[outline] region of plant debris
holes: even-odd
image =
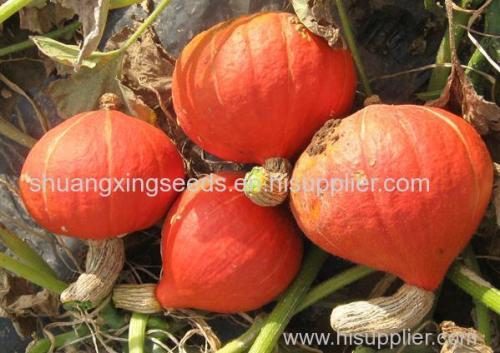
[[[313,33],[326,39],[329,45],[334,48],[344,46],[340,35],[340,31],[335,23],[331,14],[332,12],[332,2],[324,0],[291,0],[295,12],[302,23]]]

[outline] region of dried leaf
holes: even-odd
[[[76,115],[77,113],[94,110],[98,107],[98,101],[101,95],[108,92],[121,96],[121,92],[116,77],[121,64],[122,56],[120,55],[113,57],[105,57],[97,63],[94,68],[82,67],[79,71],[74,73],[67,78],[62,79],[52,82],[48,89],[49,93],[56,104],[58,112],[63,118],[67,118]]]
[[[76,65],[80,50],[79,46],[65,44],[50,38],[41,36],[32,36],[31,39],[41,52],[56,62],[65,65],[73,66]],[[81,66],[91,68],[95,67],[97,63],[102,57],[94,53],[81,61]]]
[[[493,353],[493,349],[486,345],[484,339],[483,335],[472,328],[465,328],[458,326],[453,322],[449,321],[445,321],[440,324],[444,340],[446,340],[441,349],[441,353]]]
[[[59,4],[51,2],[47,5],[47,1],[36,1],[35,4],[24,8],[19,12],[20,18],[20,28],[29,30],[29,31],[37,33],[45,33],[52,29],[55,26],[61,26],[65,21],[74,17],[75,13],[73,10],[63,7]]]
[[[10,276],[7,272],[0,270],[0,316],[11,319],[19,335],[24,336],[30,336],[36,329],[36,318],[57,315],[60,303],[58,296],[54,296],[46,290],[37,291],[32,285],[22,278]]]
[[[306,26],[311,32],[326,39],[331,47],[343,47],[344,44],[340,36],[340,32],[333,19],[332,15],[331,1],[325,0],[291,0],[293,7],[296,14],[304,26]]]
[[[165,105],[170,100],[171,94],[171,76],[173,72],[175,61],[162,47],[158,38],[153,29],[150,28],[143,33],[140,39],[129,48],[125,54],[123,64],[120,80],[124,85],[128,87],[150,107],[154,109],[160,106],[163,111],[167,109]],[[118,48],[134,31],[127,27],[112,37],[109,43],[109,49]]]
[[[492,132],[500,132],[500,108],[495,103],[487,101],[475,91],[474,87],[466,75],[460,64],[456,51],[454,40],[453,31],[450,31],[450,47],[452,67],[447,83],[441,95],[438,99],[428,102],[426,105],[437,107],[445,107],[450,110],[458,112],[460,114],[477,129],[480,134],[486,134]],[[446,4],[449,23],[450,28],[453,28],[453,4],[450,0],[446,0]]]
[[[74,11],[78,15],[79,19],[82,24],[84,39],[80,52],[75,65],[75,70],[79,69],[83,59],[91,55],[97,48],[102,37],[105,27],[109,10],[110,0],[62,0],[61,5]]]

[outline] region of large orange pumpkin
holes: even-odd
[[[252,15],[222,23],[196,36],[184,49],[177,61],[172,84],[173,101],[179,124],[192,140],[207,151],[223,159],[241,162],[262,163],[269,157],[293,157],[304,147],[317,129],[330,117],[339,117],[350,110],[354,95],[356,82],[354,66],[350,52],[344,48],[333,49],[322,39],[312,34],[292,14],[271,12]]]
[[[256,309],[271,301],[289,285],[299,268],[302,255],[302,244],[297,227],[288,211],[282,208],[263,208],[254,204],[236,187],[238,182],[241,187],[244,174],[228,172],[207,176],[194,183],[179,197],[167,216],[162,233],[162,249],[163,267],[162,278],[157,288],[156,297],[164,308],[195,308],[216,312],[231,313]]]
[[[409,284],[433,291],[440,283],[449,265],[470,239],[482,219],[492,191],[492,162],[484,143],[474,129],[462,119],[441,109],[409,105],[396,106],[371,105],[341,121],[327,123],[317,134],[296,164],[292,178],[291,207],[300,227],[311,240],[332,254],[397,275]]]
[[[74,236],[81,238],[103,239],[131,232],[151,226],[164,215],[177,194],[172,190],[168,190],[168,182],[178,178],[184,178],[184,170],[183,163],[175,147],[162,131],[143,121],[136,119],[114,110],[101,110],[76,115],[51,130],[38,141],[29,153],[22,170],[20,180],[21,195],[29,212],[37,222],[53,233]],[[159,184],[163,179],[163,189]]]

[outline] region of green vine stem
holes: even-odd
[[[312,246],[309,250],[304,260],[301,270],[291,285],[278,302],[274,308],[249,351],[249,353],[268,353],[272,352],[282,333],[308,291],[314,279],[328,256],[327,254],[315,246]]]
[[[29,39],[24,41],[4,47],[5,48],[0,48],[0,57],[2,57],[11,54],[34,47],[35,45],[31,39]],[[72,33],[81,26],[81,22],[75,21],[66,26],[56,30],[44,34],[44,36],[54,39],[62,37],[68,34]]]
[[[475,299],[479,301],[497,314],[500,314],[500,291],[489,283],[476,274],[466,266],[456,264],[452,266],[447,275],[448,278],[459,287]]]
[[[27,6],[35,0],[8,0],[0,6],[0,24],[5,21],[23,8]],[[139,3],[143,0],[110,0],[110,9],[116,9],[129,6],[135,4]]]
[[[440,66],[436,66],[433,70],[427,89],[428,93],[435,91],[440,92],[444,88],[451,70],[450,68]],[[471,14],[459,11],[454,13],[454,18],[453,28],[454,42],[456,43],[457,47],[461,41],[465,32],[465,28],[461,26],[466,26]],[[450,27],[445,32],[436,56],[435,64],[442,64],[451,62],[451,57],[449,37]],[[459,5],[463,8],[467,9],[476,8],[482,3],[482,0],[461,0]]]
[[[90,334],[88,326],[83,324],[73,331],[72,331],[54,336],[53,342],[47,338],[38,340],[33,343],[27,348],[26,353],[46,353],[63,347],[85,336]]]
[[[490,322],[491,319],[489,310],[480,300],[474,299],[475,306],[476,310],[476,319],[478,331],[482,333],[484,337],[486,344],[490,345],[492,332]],[[466,266],[467,266],[479,276],[481,276],[480,268],[478,263],[473,249],[470,244],[465,250],[463,254],[464,256],[464,262]]]
[[[122,47],[112,52],[117,54],[120,53],[124,53],[131,45],[135,43],[142,34],[156,19],[159,15],[167,6],[171,0],[162,0],[156,7],[152,12],[140,26],[136,30],[131,37],[129,37]]]
[[[38,269],[33,268],[8,256],[3,253],[0,253],[0,267],[10,272],[52,292],[59,295],[66,289],[68,285],[64,282]]]
[[[488,61],[478,48],[476,48],[469,61],[467,66],[466,73],[474,86],[477,93],[483,96],[487,93],[486,86],[486,81],[481,75],[474,71],[475,70],[486,72],[490,70],[490,64]],[[484,33],[491,35],[500,35],[500,0],[493,0],[488,7],[484,16]],[[495,49],[500,47],[500,45],[497,38],[485,37],[480,42],[481,46],[496,60],[500,59],[496,50]]]
[[[296,310],[294,314],[296,314],[336,291],[374,272],[374,270],[364,266],[356,266],[342,272],[335,276],[317,285],[310,290]],[[246,333],[234,340],[229,342],[220,349],[217,353],[241,353],[249,349],[258,332],[254,332],[264,325],[256,322]]]
[[[23,8],[30,4],[34,0],[9,0],[0,5],[0,25],[14,14],[21,10]]]
[[[136,4],[140,3],[144,0],[111,0],[110,3],[110,10],[126,7]]]
[[[128,344],[129,353],[144,353],[144,345],[146,334],[146,330],[148,318],[148,314],[137,313],[133,312],[130,321],[129,329]]]
[[[58,277],[52,269],[38,253],[31,247],[20,238],[16,235],[5,228],[0,223],[0,241],[18,257],[20,261],[27,265],[31,267],[39,270],[54,277]]]
[[[25,147],[30,148],[36,143],[36,139],[33,138],[20,130],[15,126],[6,120],[0,117],[0,134],[17,143]]]
[[[358,265],[342,272],[319,284],[311,289],[299,306],[296,312],[297,313],[303,310],[336,291],[376,271],[375,270],[365,266]]]
[[[368,78],[367,78],[363,64],[357,47],[355,38],[353,33],[351,24],[344,5],[343,0],[335,0],[337,8],[342,25],[342,27],[346,41],[353,56],[359,75],[361,81],[366,95],[366,97],[372,96],[373,94]]]
[[[247,351],[255,340],[262,328],[266,322],[267,315],[261,314],[256,317],[253,323],[247,331],[240,336],[233,340],[227,343],[220,349],[215,353],[243,353]]]

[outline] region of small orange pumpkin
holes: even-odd
[[[162,131],[145,122],[114,110],[99,110],[76,115],[52,129],[37,142],[28,155],[22,170],[19,184],[22,198],[29,212],[38,223],[53,233],[85,238],[102,239],[113,237],[146,228],[152,225],[164,215],[176,196],[175,190],[160,189],[160,181],[171,182],[177,178],[184,178],[183,162],[174,145]]]
[[[371,105],[342,120],[330,122],[319,131],[306,151],[300,156],[293,171],[291,193],[291,207],[297,221],[307,237],[327,251],[343,258],[397,275],[408,284],[432,291],[440,284],[450,264],[471,238],[483,217],[491,195],[493,174],[491,158],[485,145],[473,127],[459,117],[442,109],[411,105]]]
[[[346,48],[330,48],[325,40],[316,36],[306,29],[293,14],[270,12],[246,16],[217,25],[195,37],[184,49],[176,63],[172,86],[173,101],[179,124],[190,138],[205,150],[225,160],[262,164],[267,158],[276,157],[292,158],[304,147],[317,129],[329,118],[341,116],[351,110],[356,84],[355,70],[350,52]]]

